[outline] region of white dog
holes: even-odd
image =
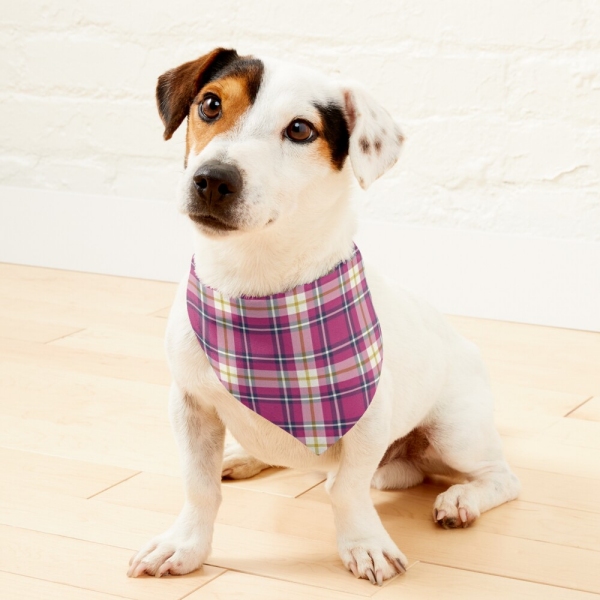
[[[128,574],[184,574],[199,568],[210,554],[214,522],[221,499],[220,477],[247,478],[270,465],[321,470],[328,473],[327,488],[332,502],[340,557],[348,570],[377,584],[406,570],[407,560],[383,527],[370,498],[369,488],[398,489],[416,485],[429,473],[460,473],[464,480],[438,496],[433,507],[433,520],[445,527],[467,527],[483,512],[517,497],[520,485],[505,461],[500,440],[493,423],[491,391],[478,349],[451,329],[436,311],[382,279],[376,271],[367,270],[368,284],[385,343],[382,366],[374,396],[363,416],[321,453],[236,399],[200,344],[188,315],[188,277],[181,284],[169,318],[166,343],[173,380],[170,395],[170,415],[182,458],[187,501],[172,528],[151,541],[133,557]],[[225,298],[270,297],[318,280],[353,259],[356,222],[348,200],[352,173],[365,189],[397,161],[403,138],[395,122],[371,95],[358,85],[335,82],[315,71],[274,60],[241,57],[233,50],[219,49],[161,75],[156,91],[167,140],[188,116],[185,168],[179,206],[194,226],[195,274],[204,286]],[[226,426],[240,444],[223,450]]]

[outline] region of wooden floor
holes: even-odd
[[[358,599],[541,598],[548,600],[597,598],[600,593],[600,334],[454,317],[455,326],[481,347],[491,371],[497,402],[497,421],[508,457],[524,486],[519,500],[486,513],[471,529],[447,531],[435,527],[430,516],[432,501],[442,488],[431,482],[403,492],[373,492],[374,501],[388,531],[410,560],[410,571],[378,588],[345,572],[337,555],[331,513],[320,474],[271,470],[250,481],[226,483],[215,534],[213,553],[202,571],[183,577],[127,579],[128,557],[152,536],[169,526],[183,501],[178,459],[166,412],[168,373],[162,347],[166,316],[175,288],[172,284],[0,264],[0,598],[9,600],[212,599]]]

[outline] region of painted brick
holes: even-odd
[[[511,63],[507,74],[509,93],[507,109],[513,119],[545,118],[566,120],[583,125],[600,122],[600,82],[600,52],[583,51],[573,54],[561,55],[555,58],[533,56]]]
[[[59,33],[54,33],[32,37],[24,42],[23,52],[25,77],[39,91],[56,89],[92,95],[96,97],[116,92],[123,92],[127,95],[152,97],[156,78],[155,73],[145,68],[148,51],[137,44],[119,43],[99,37],[90,37],[83,32],[75,31],[73,35],[66,37]]]
[[[32,0],[14,3],[0,17],[0,183],[28,187],[82,191],[170,201],[177,187],[183,151],[183,130],[165,144],[153,97],[157,75],[218,45],[238,48],[240,52],[272,55],[317,67],[333,75],[361,80],[400,121],[408,138],[404,154],[392,172],[357,199],[363,213],[371,218],[402,222],[595,240],[600,234],[600,3],[596,0],[455,0],[389,1],[373,0],[366,5],[348,0],[307,0],[300,5],[273,0],[223,0],[217,5],[191,4],[186,0],[159,1],[109,0]]]

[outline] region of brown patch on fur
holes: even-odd
[[[375,151],[376,149],[377,154],[380,154],[382,145],[382,143],[380,139],[376,139],[374,143]]]
[[[156,96],[158,111],[165,127],[164,140],[170,139],[173,134],[188,114],[189,107],[199,90],[210,77],[212,73],[216,72],[239,58],[235,50],[218,48],[209,53],[168,71],[159,77],[156,90]]]
[[[205,86],[194,101],[190,109],[186,146],[188,155],[190,150],[198,153],[216,136],[234,128],[244,114],[251,107],[252,101],[248,78],[237,74],[212,81]],[[198,114],[199,107],[205,97],[209,92],[221,98],[222,114],[218,120],[211,122],[204,121]]]
[[[380,462],[379,468],[397,459],[401,459],[413,462],[421,458],[430,445],[426,435],[426,431],[421,428],[416,428],[406,436],[395,441],[389,446]]]
[[[227,104],[228,115],[223,123],[225,112],[224,108],[223,117],[212,123],[204,125],[219,125],[213,128],[213,135],[223,130],[235,120],[235,116],[246,110],[255,99],[261,83],[264,67],[261,61],[252,57],[240,57],[235,50],[218,48],[209,53],[168,71],[159,77],[156,92],[156,96],[159,113],[165,126],[164,138],[168,140],[181,124],[186,116],[195,117],[194,124],[198,126],[197,103],[199,92],[217,81],[226,82],[221,93],[211,90],[220,96],[225,93],[228,97]],[[191,127],[188,118],[188,130],[186,136],[186,162],[191,146],[191,141],[198,132]],[[235,103],[241,102],[240,107]]]
[[[361,137],[359,141],[359,144],[363,153],[370,154],[370,142],[365,137]]]
[[[312,144],[314,147],[320,158],[323,162],[327,163],[331,162],[331,154],[329,146],[322,136],[319,136]]]

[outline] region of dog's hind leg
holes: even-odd
[[[244,448],[236,441],[226,443],[223,457],[222,472],[222,478],[239,479],[244,479],[252,477],[271,466],[248,454]]]
[[[407,435],[393,442],[387,449],[371,482],[372,487],[378,489],[404,489],[422,483],[425,474],[420,467],[421,460],[429,445],[424,429],[416,428]]]
[[[433,509],[433,520],[445,528],[467,527],[483,512],[516,498],[520,490],[520,484],[517,478],[511,471],[504,457],[500,437],[493,425],[491,392],[484,390],[480,390],[475,396],[459,401],[455,411],[447,412],[439,423],[432,430],[430,441],[439,454],[443,462],[454,470],[465,475],[468,482],[454,485],[437,497]],[[489,411],[477,409],[482,406],[489,406]],[[481,397],[486,393],[490,398]]]
[[[371,483],[371,487],[382,490],[396,490],[405,489],[417,485],[423,481],[424,475],[422,471],[413,463],[404,459],[396,459],[379,467],[373,477]]]

